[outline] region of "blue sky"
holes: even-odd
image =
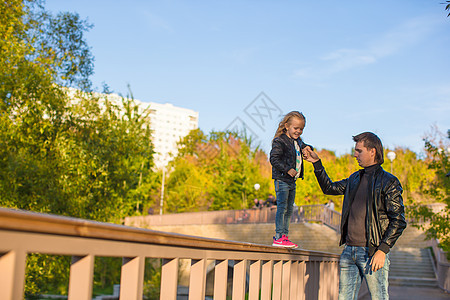
[[[267,153],[281,114],[294,110],[302,111],[308,120],[302,138],[317,148],[325,148],[341,154],[350,152],[353,145],[352,136],[364,131],[372,131],[379,135],[386,148],[407,147],[419,154],[423,149],[422,137],[436,125],[443,133],[450,129],[450,20],[440,0],[352,1],[161,1],[46,0],[46,8],[51,11],[74,11],[94,25],[86,37],[95,57],[95,75],[91,78],[95,86],[100,87],[104,81],[117,93],[127,94],[127,84],[131,86],[134,97],[144,102],[169,103],[199,111],[199,127],[205,132],[245,127]]]

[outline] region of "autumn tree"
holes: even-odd
[[[254,198],[265,199],[268,195],[271,189],[267,157],[264,152],[253,146],[251,140],[243,135],[231,132],[211,132],[208,136],[198,129],[193,131],[181,141],[179,154],[169,166],[170,174],[168,178],[166,203],[168,212],[233,209],[240,209],[252,207]],[[260,189],[256,190],[253,185],[260,184]]]
[[[8,0],[0,3],[0,206],[119,223],[123,217],[141,213],[142,207],[152,201],[150,195],[156,191],[153,167],[153,150],[149,120],[146,113],[127,97],[116,103],[92,92],[90,77],[93,71],[93,57],[83,35],[92,26],[74,13],[60,13],[54,16],[45,10],[42,1],[22,0]],[[68,258],[28,255],[26,296],[48,292],[59,292],[68,278]]]

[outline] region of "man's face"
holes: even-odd
[[[364,142],[361,141],[356,143],[354,156],[358,162],[359,165],[364,168],[376,164],[375,157],[376,151],[374,148],[370,149],[368,149],[364,146]]]

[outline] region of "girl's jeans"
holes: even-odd
[[[389,253],[387,254],[384,266],[375,272],[372,272],[370,262],[371,258],[368,254],[368,248],[366,247],[348,246],[346,245],[340,257],[340,261],[339,300],[355,300],[358,298],[358,294],[361,284],[362,279],[365,278],[367,283],[368,289],[372,300],[385,300],[389,299],[388,290],[388,275],[390,262]]]
[[[275,239],[278,239],[282,237],[282,235],[288,235],[290,219],[293,211],[293,207],[295,196],[296,191],[296,187],[295,183],[287,183],[283,181],[279,180],[274,181],[275,186],[277,207],[276,217],[275,221],[276,229],[276,234]]]

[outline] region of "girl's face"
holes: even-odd
[[[296,139],[300,137],[300,136],[303,132],[305,125],[305,121],[302,119],[300,119],[295,117],[285,124],[286,131],[286,135],[291,138],[294,139]]]

